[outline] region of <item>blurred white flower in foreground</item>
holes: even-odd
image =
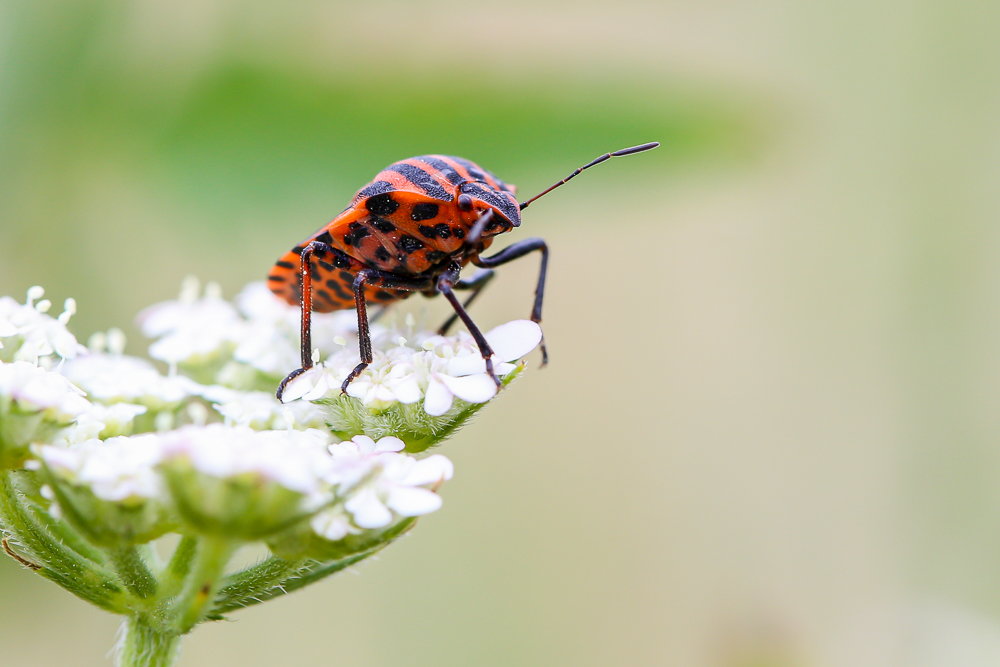
[[[144,334],[157,340],[150,346],[150,356],[167,363],[190,367],[211,364],[214,375],[208,379],[225,382],[229,378],[252,384],[257,379],[240,373],[241,366],[264,375],[263,382],[271,386],[299,363],[299,309],[280,300],[261,282],[248,284],[235,300],[235,306],[224,300],[216,282],[206,285],[204,296],[200,296],[200,283],[194,277],[188,277],[178,299],[150,306],[140,313],[138,320]],[[315,313],[312,320],[313,344],[328,350],[335,349],[337,338],[356,336],[356,319],[353,312]],[[375,326],[373,332],[377,338],[383,329]]]
[[[49,467],[72,482],[89,486],[96,497],[107,501],[122,502],[155,498],[162,494],[162,484],[159,476],[154,469],[162,459],[162,451],[157,435],[146,434],[132,437],[113,437],[106,440],[92,439],[67,447],[41,446],[38,454]]]
[[[16,361],[11,363],[0,363],[0,467],[15,467],[21,464],[28,455],[28,447],[32,442],[48,442],[88,410],[92,405],[83,397],[85,393],[61,375],[25,361]]]
[[[0,296],[0,349],[0,361],[22,360],[52,366],[50,356],[54,354],[64,359],[71,359],[87,351],[65,327],[76,310],[76,300],[66,299],[62,313],[56,319],[47,314],[52,304],[48,300],[36,301],[44,295],[44,288],[36,286],[28,290],[26,302],[22,304],[8,296]]]

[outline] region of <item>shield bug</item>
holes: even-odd
[[[343,212],[277,261],[267,278],[271,291],[291,304],[301,305],[301,368],[292,371],[276,389],[279,401],[287,383],[312,366],[310,319],[312,311],[327,312],[355,307],[357,311],[361,361],[343,383],[343,391],[372,361],[367,303],[386,305],[419,292],[429,295],[443,294],[456,312],[438,329],[443,335],[457,318],[463,321],[485,360],[487,371],[499,388],[500,382],[493,369],[491,348],[466,309],[495,273],[491,269],[538,250],[542,256],[531,320],[540,323],[549,248],[541,237],[521,240],[488,257],[481,256],[498,235],[521,225],[521,210],[584,171],[611,158],[651,150],[660,144],[653,142],[603,154],[535,196],[520,203],[515,199],[515,188],[469,160],[453,156],[427,155],[399,161],[382,170],[371,183],[362,188]],[[485,270],[466,281],[460,278],[461,269],[470,263]],[[464,304],[455,296],[456,289],[472,291]],[[544,341],[541,346],[543,367],[548,360]]]

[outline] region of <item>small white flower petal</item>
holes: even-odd
[[[538,324],[529,320],[515,320],[498,326],[485,334],[486,338],[498,359],[505,361],[514,361],[523,357],[533,350],[542,340],[542,331]]]
[[[452,478],[454,470],[452,462],[446,457],[438,453],[424,459],[418,460],[415,464],[399,483],[411,486],[422,486],[436,484],[442,481],[446,481]]]
[[[469,403],[483,403],[490,400],[496,395],[497,389],[495,382],[487,374],[482,374],[459,377],[452,377],[448,375],[440,374],[436,377],[455,396]]]
[[[386,503],[390,509],[402,516],[410,517],[423,515],[438,510],[442,505],[442,499],[435,493],[429,490],[417,487],[397,486],[390,491]]]
[[[435,374],[430,380],[425,394],[424,403],[424,409],[427,414],[431,416],[440,416],[446,413],[451,409],[453,402],[453,393],[440,381],[441,375]]]
[[[401,452],[405,447],[405,443],[400,439],[394,436],[385,436],[375,443],[373,451],[377,453],[386,452]],[[365,436],[355,436],[355,440],[359,437],[367,437]]]
[[[345,508],[353,515],[355,524],[362,528],[379,528],[388,525],[392,519],[391,513],[378,497],[374,489],[365,487],[356,492],[345,504]]]
[[[486,372],[486,363],[478,351],[474,354],[467,354],[453,357],[449,359],[447,363],[447,374],[454,377],[459,377],[484,373]]]
[[[376,443],[371,437],[364,435],[357,435],[352,438],[352,442],[357,446],[359,453],[364,454],[372,454],[376,449]]]
[[[301,398],[315,389],[321,372],[315,367],[301,374],[286,385],[282,395],[281,403],[287,403]]]
[[[351,524],[349,516],[343,512],[343,508],[337,508],[326,510],[319,512],[310,519],[310,527],[320,536],[331,541],[338,541],[350,534],[356,534],[361,532]]]
[[[391,381],[391,388],[396,400],[404,404],[410,404],[418,402],[421,399],[422,395],[417,377],[411,373],[411,375]]]

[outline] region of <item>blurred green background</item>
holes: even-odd
[[[43,284],[55,302],[74,295],[81,308],[72,325],[79,338],[116,324],[128,330],[133,354],[146,348],[130,322],[140,307],[176,295],[184,274],[220,281],[227,295],[263,276],[277,257],[344,208],[353,192],[391,161],[426,152],[462,154],[533,194],[602,152],[657,139],[661,149],[600,167],[534,205],[509,240],[544,235],[553,251],[544,325],[552,356],[441,450],[457,464],[443,507],[401,543],[349,574],[198,630],[187,642],[181,665],[665,665],[722,667],[995,665],[1000,663],[1000,39],[1000,4],[969,1],[710,2],[336,2],[4,0],[0,2],[0,295]],[[0,639],[4,665],[105,665],[117,622],[5,560],[0,563]],[[537,261],[508,266],[472,311],[485,327],[528,314]],[[405,307],[443,318],[443,304],[413,299]]]

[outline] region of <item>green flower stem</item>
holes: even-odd
[[[191,567],[198,547],[198,539],[189,535],[184,535],[176,547],[170,560],[160,577],[160,598],[165,599],[172,598],[179,593]]]
[[[218,592],[212,611],[213,615],[222,614],[272,598],[269,592],[291,578],[295,578],[301,572],[320,565],[314,561],[306,560],[287,560],[273,556],[227,577]]]
[[[147,623],[142,616],[133,616],[126,619],[123,624],[123,635],[118,646],[117,667],[172,667],[176,662],[180,653],[181,636],[177,634],[161,632]]]
[[[199,622],[204,619],[211,608],[217,591],[221,585],[225,567],[238,545],[234,541],[217,538],[213,536],[203,536],[199,543],[191,571],[174,606],[175,628],[179,634],[187,633]]]
[[[374,554],[387,544],[382,544],[375,548],[334,561],[325,563],[312,560],[296,561],[288,561],[273,557],[233,575],[227,579],[227,585],[219,591],[216,602],[212,609],[212,616],[223,614],[260,603],[290,593],[338,572]]]
[[[113,613],[124,614],[130,612],[129,595],[118,585],[115,573],[85,558],[68,548],[51,534],[32,514],[24,503],[13,482],[10,471],[3,471],[0,475],[0,520],[11,534],[15,542],[23,548],[28,556],[39,568],[37,572],[81,598]]]
[[[65,521],[52,517],[44,507],[40,507],[28,498],[24,498],[26,508],[34,519],[56,540],[84,558],[100,566],[107,566],[107,560],[103,551],[91,545]]]
[[[153,597],[157,590],[157,583],[140,554],[137,548],[133,546],[126,547],[108,548],[108,553],[122,583],[137,597],[143,600]]]

